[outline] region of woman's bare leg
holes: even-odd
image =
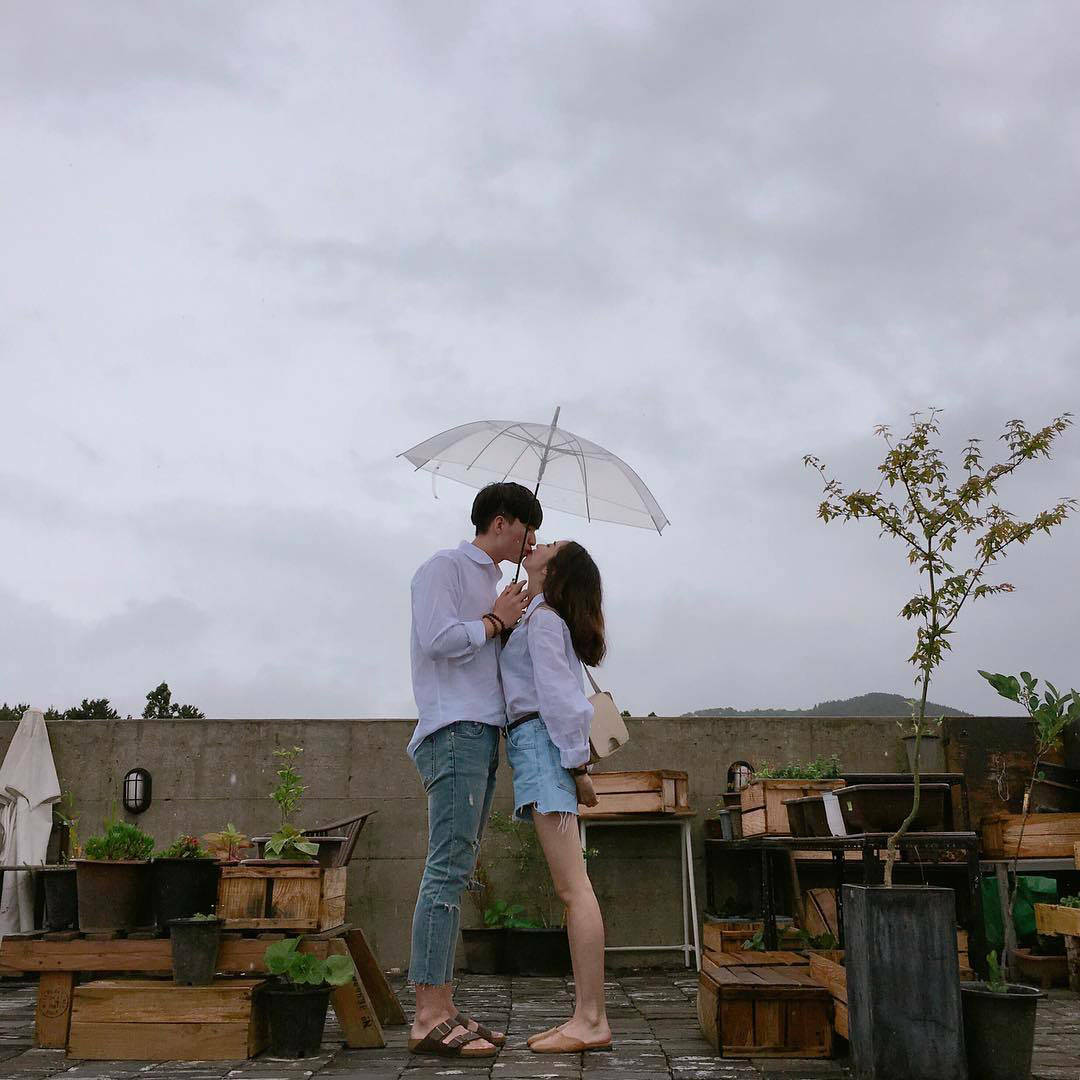
[[[607,1042],[611,1036],[606,1014],[604,991],[604,928],[602,916],[586,869],[575,818],[565,814],[539,814],[534,811],[532,819],[547,860],[557,894],[567,908],[567,927],[575,982],[576,1000],[573,1018],[558,1028],[563,1035],[589,1043]],[[541,1040],[533,1045],[541,1045],[547,1040]]]

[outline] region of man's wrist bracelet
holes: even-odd
[[[483,616],[486,618],[490,618],[497,624],[496,629],[497,632],[505,632],[506,626],[504,622],[493,612]]]
[[[498,635],[500,632],[496,617],[492,614],[484,614],[481,619],[487,623],[489,622],[492,630],[492,636]]]

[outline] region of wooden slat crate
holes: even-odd
[[[688,777],[686,772],[665,770],[595,773],[592,777],[594,789],[598,797],[598,805],[594,807],[579,806],[579,816],[593,818],[630,813],[688,815],[692,813],[688,803]]]
[[[67,1055],[86,1060],[240,1060],[255,1056],[268,1042],[267,1018],[255,990],[262,980],[219,979],[207,987],[184,987],[165,980],[132,979],[95,981],[75,988]]]
[[[287,866],[223,866],[219,886],[217,913],[227,929],[298,930],[329,930],[345,922],[346,867],[326,868],[305,865]]]
[[[1043,934],[1058,934],[1070,936],[1080,936],[1080,908],[1073,908],[1060,905],[1034,904],[1037,932]]]
[[[784,800],[799,798],[845,786],[843,780],[832,780],[776,779],[765,778],[753,780],[741,790],[743,836],[766,835],[790,835],[790,826]]]
[[[1080,813],[1040,813],[1029,815],[1023,827],[1023,837],[1019,858],[1074,858],[1076,847],[1080,840]],[[1016,856],[1023,815],[1001,813],[982,818],[981,823],[982,847],[985,857],[995,859],[1012,858]]]
[[[808,966],[759,966],[739,965],[720,967],[705,958],[702,965],[697,1001],[699,1024],[706,1039],[725,1057],[822,1058],[831,1057],[833,1044],[832,999],[828,991],[811,980]]]
[[[728,929],[718,924],[706,923],[703,928],[703,948],[720,953],[730,953],[742,951],[744,942],[753,937],[757,930],[763,928],[763,923],[755,923],[748,928],[744,927]],[[778,943],[781,949],[796,949],[801,946],[794,927],[778,927]]]

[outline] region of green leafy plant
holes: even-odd
[[[213,857],[223,861],[235,862],[240,859],[242,851],[249,849],[253,846],[247,836],[237,830],[231,821],[222,830],[205,834],[202,838],[202,842]]]
[[[305,837],[303,833],[293,825],[289,824],[281,827],[265,844],[265,853],[268,857],[284,859],[303,859],[318,856],[319,844],[315,841]]]
[[[1073,908],[1080,908],[1080,895],[1069,895],[1061,898],[1058,902],[1059,906],[1063,906]]]
[[[270,797],[278,807],[281,817],[281,826],[264,847],[266,855],[275,858],[291,859],[317,856],[319,847],[318,843],[303,836],[302,832],[290,822],[299,805],[306,789],[295,763],[304,750],[299,745],[290,748],[278,748],[273,751],[279,763],[275,771],[278,782],[271,792]]]
[[[986,981],[988,989],[995,993],[1007,994],[1007,981],[998,960],[998,955],[996,951],[992,951],[987,956],[988,977]]]
[[[192,860],[214,858],[210,852],[202,848],[197,837],[189,835],[180,835],[171,845],[155,853],[154,857],[160,859],[188,859]]]
[[[79,819],[76,812],[73,792],[66,781],[61,781],[62,791],[61,797],[55,807],[55,814],[57,822],[68,829],[68,852],[61,852],[61,863],[81,857],[82,853],[79,843],[78,832],[78,825]]]
[[[277,940],[268,946],[264,954],[264,961],[268,970],[287,984],[294,986],[338,986],[347,983],[355,972],[353,962],[347,955],[335,954],[322,958],[310,953],[298,952],[301,937]]]
[[[839,778],[841,766],[838,756],[834,753],[830,758],[820,757],[808,762],[794,761],[784,766],[774,767],[764,762],[754,772],[754,779],[797,779],[822,780]]]
[[[530,826],[496,810],[489,816],[488,830],[500,840],[514,868],[514,879],[520,892],[513,899],[525,901],[536,918],[529,925],[547,927],[563,924],[565,911],[558,899],[535,830]]]
[[[213,921],[218,921],[218,916],[211,913],[197,913],[187,917],[192,921],[204,922]]]
[[[106,861],[141,861],[149,859],[154,847],[153,838],[135,825],[122,821],[110,820],[105,823],[104,834],[87,838],[84,855],[86,859]]]
[[[538,928],[541,924],[524,916],[525,907],[520,904],[510,904],[503,900],[497,900],[484,911],[484,925],[489,928]]]
[[[986,467],[978,438],[969,439],[962,455],[963,479],[952,486],[943,450],[935,444],[940,434],[939,409],[931,409],[928,416],[913,413],[909,433],[898,441],[884,424],[875,430],[887,448],[874,489],[844,489],[816,456],[805,455],[804,464],[820,473],[825,489],[817,514],[823,522],[873,519],[882,535],[901,541],[908,563],[920,574],[920,589],[901,607],[900,616],[916,623],[915,648],[909,659],[915,668],[919,700],[912,717],[914,794],[912,810],[889,840],[885,860],[885,885],[891,887],[900,838],[907,832],[919,811],[921,735],[926,733],[926,704],[931,680],[950,648],[956,620],[968,601],[1013,591],[1014,585],[1004,582],[991,584],[984,580],[988,568],[1016,544],[1024,544],[1038,532],[1050,533],[1078,508],[1077,500],[1067,497],[1025,521],[1000,506],[996,499],[997,487],[1026,461],[1049,456],[1054,442],[1072,423],[1071,414],[1065,413],[1033,432],[1019,419],[1009,421],[1001,438],[1008,452],[1004,460]],[[957,565],[957,544],[970,549],[965,566]],[[899,502],[889,496],[894,490],[899,492]]]

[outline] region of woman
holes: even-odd
[[[583,690],[582,662],[598,665],[605,653],[601,579],[597,567],[585,549],[572,540],[537,546],[523,562],[528,575],[528,608],[500,655],[500,668],[507,707],[507,755],[514,774],[515,819],[533,821],[558,895],[565,906],[576,993],[575,1012],[568,1022],[529,1038],[530,1049],[538,1053],[569,1053],[612,1048],[604,998],[604,925],[586,869],[576,824],[577,805],[596,805],[596,797],[586,769],[590,755],[589,731],[594,711]]]

